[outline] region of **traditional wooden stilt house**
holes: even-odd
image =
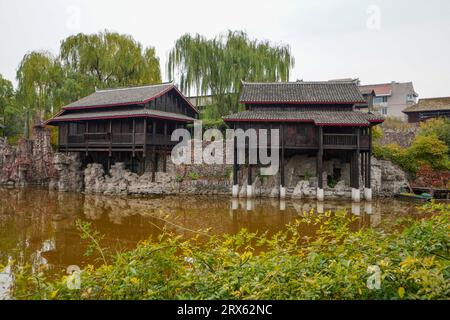
[[[85,164],[92,162],[102,163],[107,171],[113,162],[125,162],[126,166],[134,172],[141,173],[147,170],[149,163],[155,172],[159,166],[165,172],[166,157],[176,142],[171,141],[171,134],[175,129],[184,127],[197,119],[198,113],[196,109],[171,82],[162,84],[118,89],[100,90],[63,108],[61,112],[46,122],[47,125],[54,125],[59,127],[59,151],[64,152],[77,152],[81,154]]]
[[[318,181],[317,198],[322,201],[324,197],[324,182],[323,167],[324,159],[337,157],[350,164],[350,182],[352,189],[352,198],[358,202],[360,198],[360,180],[363,181],[366,200],[372,200],[371,181],[372,127],[384,121],[380,115],[355,111],[355,105],[366,103],[355,82],[349,81],[307,82],[300,81],[289,83],[243,83],[243,90],[240,101],[245,107],[245,111],[224,117],[225,122],[232,128],[240,128],[245,130],[250,128],[261,129],[280,129],[280,151],[280,197],[285,197],[285,158],[297,154],[306,154],[317,157],[317,177]],[[237,196],[238,184],[238,172],[239,166],[235,162],[233,173],[233,195]],[[252,194],[251,186],[253,182],[251,165],[248,165],[247,184],[248,194]]]

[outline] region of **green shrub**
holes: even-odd
[[[320,214],[306,213],[302,217],[288,225],[286,229],[270,237],[265,234],[250,233],[244,229],[235,235],[212,236],[202,241],[198,237],[188,240],[169,234],[162,235],[155,241],[142,241],[135,250],[114,255],[111,262],[98,267],[88,266],[81,272],[81,289],[69,290],[64,276],[58,280],[47,278],[44,272],[31,273],[31,267],[13,266],[16,271],[14,287],[12,293],[16,299],[242,299],[448,299],[450,287],[449,224],[450,205],[432,204],[425,207],[421,219],[404,219],[392,227],[392,231],[383,231],[369,228],[355,231],[350,227],[358,218],[341,212]],[[368,285],[374,275],[373,268],[379,268],[380,286],[375,288]],[[314,237],[305,237],[302,231],[305,224],[310,224],[317,230]]]
[[[194,180],[198,180],[199,178],[199,174],[195,171],[190,171],[187,175],[189,179]]]
[[[418,164],[422,165],[425,164],[429,164],[432,168],[436,170],[445,169],[450,169],[449,162],[448,152],[448,148],[446,144],[440,140],[438,138],[436,135],[423,136],[424,135],[418,135],[414,140],[411,146],[407,151],[410,157],[414,158]]]
[[[373,152],[375,157],[382,159],[390,160],[400,166],[404,170],[411,175],[414,176],[419,168],[424,165],[428,165],[435,170],[448,170],[450,167],[448,152],[448,147],[434,135],[427,136],[419,135],[413,140],[411,147],[405,149],[397,144],[392,144],[384,145],[374,144]]]
[[[426,136],[435,136],[444,143],[450,148],[450,119],[446,118],[439,118],[437,119],[430,119],[426,121],[420,123],[419,135]]]

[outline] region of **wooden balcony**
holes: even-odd
[[[358,146],[358,134],[348,134],[328,133],[323,135],[323,143],[324,149],[356,149]],[[359,135],[359,148],[364,149],[369,148],[369,136]]]
[[[60,146],[62,150],[66,149],[75,150],[95,149],[99,151],[101,150],[118,149],[122,150],[135,148],[142,149],[145,143],[148,146],[173,146],[178,142],[171,141],[171,135],[155,134],[148,133],[146,138],[144,133],[86,133],[81,134],[67,135],[66,139],[60,139]]]

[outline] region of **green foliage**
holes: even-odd
[[[407,148],[403,148],[397,144],[393,144],[383,145],[374,144],[373,152],[375,157],[382,159],[389,160],[400,166],[404,170],[411,175],[415,175],[419,167],[418,163],[414,157]]]
[[[87,35],[82,33],[66,38],[61,45],[61,57],[62,63],[75,73],[85,76],[84,80],[89,87],[110,88],[157,83],[161,82],[161,76],[159,60],[156,56],[155,49],[151,47],[143,49],[141,44],[136,41],[129,35],[123,35],[118,33],[105,31],[100,33]]]
[[[351,226],[358,218],[339,211],[333,215],[330,211],[323,214],[305,213],[302,217],[288,225],[286,230],[269,237],[265,234],[251,233],[244,229],[237,234],[209,237],[206,241],[197,237],[187,241],[170,234],[161,235],[156,241],[144,241],[134,250],[114,255],[109,262],[98,267],[88,266],[81,272],[81,288],[77,290],[68,290],[65,276],[58,280],[47,279],[43,272],[32,274],[29,268],[18,267],[13,292],[14,298],[43,299],[448,299],[450,284],[449,226],[450,205],[446,204],[433,204],[423,207],[424,215],[418,219],[401,219],[390,232],[373,229],[352,230]],[[368,287],[374,265],[380,270],[380,289]],[[314,225],[317,231],[314,237],[305,237],[301,231],[304,224]]]
[[[18,89],[17,98],[18,102],[27,114],[28,120],[29,121],[30,114],[35,115],[41,120],[49,116],[61,106],[55,106],[55,89],[62,84],[63,78],[63,72],[61,66],[55,57],[48,52],[42,51],[35,51],[29,53],[24,56],[18,68],[17,73]]]
[[[217,129],[221,131],[221,132],[225,132],[228,127],[226,123],[221,118],[216,120],[210,119],[203,119],[202,122],[202,127],[204,131],[211,129]]]
[[[19,65],[17,72],[18,90],[10,100],[10,85],[0,76],[0,112],[5,113],[0,115],[6,119],[8,128],[7,135],[14,135],[19,132],[18,128],[23,128],[24,136],[29,136],[30,126],[34,120],[43,120],[48,118],[59,110],[63,106],[95,91],[95,88],[110,88],[157,83],[161,82],[161,74],[158,58],[153,47],[143,48],[141,44],[134,40],[131,36],[106,31],[96,34],[87,35],[81,34],[71,36],[62,41],[59,56],[54,56],[46,51],[33,51],[26,54]],[[7,95],[8,103],[3,100]]]
[[[404,148],[396,144],[380,145],[375,143],[373,152],[376,158],[391,160],[411,175],[415,175],[420,167],[424,165],[428,165],[435,170],[450,170],[450,165],[447,145],[443,142],[435,135],[420,135],[419,133],[413,141],[412,145],[408,148]]]
[[[450,148],[450,119],[446,118],[439,118],[437,119],[430,119],[426,121],[420,123],[419,135],[426,136],[435,136],[442,141]]]
[[[383,137],[383,132],[381,126],[374,126],[372,129],[372,137],[374,142],[375,142]]]
[[[182,175],[178,174],[175,176],[175,181],[179,183],[183,182],[184,181],[184,177]]]
[[[304,173],[304,180],[309,181],[313,175],[310,171],[306,170]]]
[[[422,164],[429,164],[434,170],[446,169],[450,170],[448,152],[449,148],[445,143],[438,139],[438,137],[434,135],[430,135],[424,136],[419,134],[414,140],[411,146],[408,150],[409,155],[414,158],[417,163]]]
[[[0,74],[0,125],[5,125],[4,134],[7,135],[14,135],[21,131],[17,126],[18,121],[19,123],[19,119],[17,116],[17,106],[15,96],[15,92],[12,83],[6,79]]]
[[[207,108],[207,117],[214,119],[229,113],[238,111],[239,105],[239,94],[241,90],[241,81],[289,81],[289,73],[294,64],[294,60],[287,45],[273,44],[267,41],[259,41],[250,39],[244,31],[229,31],[212,39],[208,39],[198,34],[194,35],[186,34],[179,38],[169,56],[168,65],[169,77],[173,78],[179,74],[178,81],[183,92],[190,96],[191,90],[196,90],[199,95],[213,94],[213,104]]]
[[[199,178],[199,174],[195,171],[189,171],[187,175],[189,179],[194,180],[198,180]]]
[[[327,183],[328,187],[333,188],[337,185],[338,181],[333,177],[329,177],[327,180]]]

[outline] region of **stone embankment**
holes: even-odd
[[[44,128],[36,127],[32,140],[23,140],[16,146],[10,146],[5,139],[0,139],[0,185],[21,186],[33,184],[47,185],[53,190],[83,192],[90,194],[119,195],[160,195],[164,194],[217,195],[230,195],[232,186],[231,175],[232,165],[219,165],[197,164],[175,166],[167,156],[166,172],[146,172],[141,175],[130,172],[122,162],[114,164],[107,174],[102,164],[90,163],[83,171],[80,155],[76,153],[53,153],[50,143],[50,131]],[[296,155],[286,160],[286,197],[291,198],[315,198],[317,189],[316,158],[304,155]],[[405,173],[397,166],[388,161],[372,158],[372,189],[375,196],[392,196],[408,183]],[[350,165],[338,159],[324,161],[324,198],[352,198],[349,178]],[[261,176],[258,168],[253,168],[253,196],[279,197],[279,176]],[[239,196],[245,197],[247,190],[247,169],[244,165],[239,172]]]

